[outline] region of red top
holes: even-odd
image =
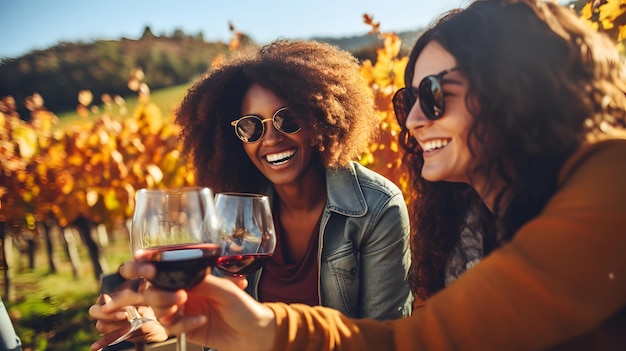
[[[305,254],[300,261],[294,263],[288,252],[285,252],[281,243],[285,240],[283,234],[284,230],[277,219],[275,223],[277,237],[277,241],[274,253],[271,259],[266,264],[262,272],[259,284],[259,301],[268,302],[302,303],[309,305],[319,305],[318,286],[318,244],[320,223],[319,220],[308,242]],[[277,214],[274,218],[278,218]]]

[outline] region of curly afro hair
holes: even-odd
[[[192,157],[199,185],[210,186],[216,191],[263,191],[269,185],[268,181],[256,168],[245,153],[242,143],[236,136],[230,123],[240,116],[243,96],[252,84],[257,84],[273,92],[288,105],[299,125],[312,135],[311,145],[318,151],[322,165],[327,168],[339,167],[359,158],[362,153],[379,132],[379,120],[375,112],[372,92],[361,73],[358,60],[348,52],[329,44],[313,41],[298,41],[276,40],[252,54],[237,56],[208,74],[190,88],[176,114],[176,123],[180,125],[184,154]]]

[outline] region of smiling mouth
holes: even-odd
[[[424,152],[428,152],[443,148],[444,147],[450,142],[450,139],[433,139],[435,140],[430,140],[424,143],[423,142],[422,148]]]
[[[295,150],[290,150],[286,151],[272,154],[269,154],[265,156],[268,163],[272,164],[273,165],[280,165],[285,163],[289,161],[293,156],[296,152]]]

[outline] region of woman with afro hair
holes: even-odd
[[[212,72],[190,89],[176,114],[176,123],[181,126],[184,152],[193,159],[198,184],[211,187],[215,192],[250,192],[270,195],[277,233],[277,249],[263,269],[249,276],[248,292],[260,301],[275,301],[330,306],[356,318],[393,319],[409,315],[412,300],[406,277],[410,263],[408,239],[409,225],[408,213],[401,191],[391,181],[355,162],[377,134],[379,124],[371,91],[359,70],[359,63],[351,54],[331,45],[314,41],[296,41],[278,40],[262,48],[254,54],[235,58]]]
[[[262,193],[270,196],[277,235],[276,251],[263,268],[249,275],[240,285],[258,301],[295,303],[333,307],[351,317],[390,320],[408,316],[411,312],[413,297],[408,284],[407,276],[410,265],[408,210],[401,190],[390,180],[355,162],[377,135],[379,124],[371,91],[360,72],[359,62],[349,53],[329,44],[313,41],[296,41],[278,40],[263,47],[255,53],[234,58],[208,74],[190,88],[176,114],[176,124],[180,125],[184,154],[192,159],[198,185],[212,188],[214,192],[241,192]],[[101,333],[108,334],[127,321],[116,321],[113,313],[104,313],[99,305],[93,305],[89,314],[99,322],[95,325]],[[166,333],[156,331],[154,323],[132,341],[161,341]],[[91,349],[102,347],[110,337],[105,335]],[[119,299],[112,304],[125,304]]]

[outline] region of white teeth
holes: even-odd
[[[278,153],[265,155],[268,162],[273,163],[281,163],[286,162],[289,158],[295,154],[295,150],[290,150],[282,152]]]
[[[424,143],[422,149],[426,152],[441,148],[446,146],[449,142],[449,140],[445,139],[437,139],[435,140],[431,140]]]

